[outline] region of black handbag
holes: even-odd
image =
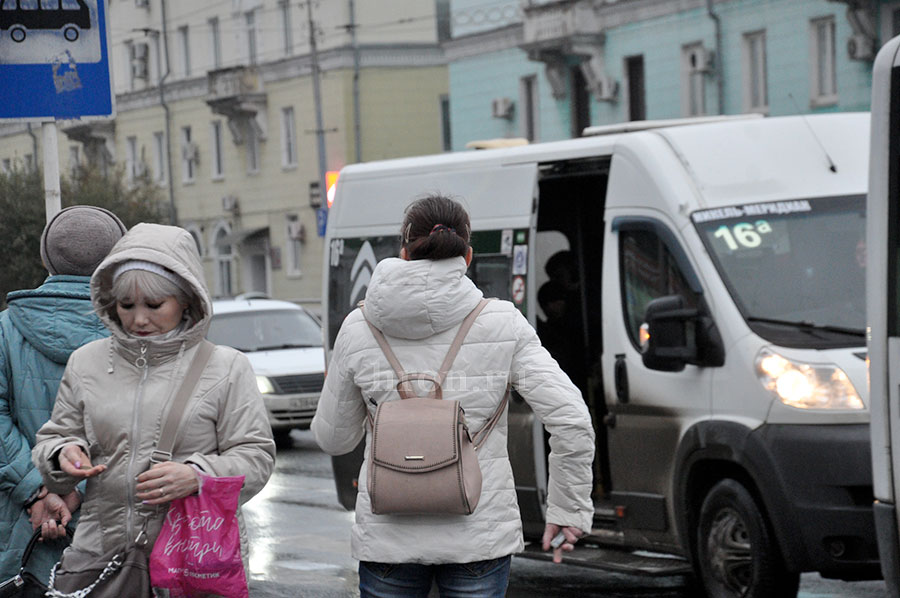
[[[47,590],[47,586],[32,574],[25,570],[28,561],[35,547],[41,536],[41,530],[39,527],[33,534],[23,554],[19,573],[13,577],[0,583],[0,598],[29,598],[43,596]]]

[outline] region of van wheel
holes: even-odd
[[[77,27],[73,25],[68,25],[63,28],[63,34],[65,39],[70,42],[73,42],[77,40],[79,36],[79,31]]]
[[[290,433],[291,429],[280,429],[278,430],[273,430],[273,436],[277,448],[284,449],[293,448],[293,440]]]
[[[708,598],[796,598],[799,586],[799,573],[786,571],[780,551],[759,507],[743,485],[733,479],[726,479],[715,485],[707,495],[701,508],[697,536],[697,562],[694,566]]]
[[[11,39],[15,42],[20,43],[24,41],[26,37],[26,30],[22,26],[16,25],[9,29],[9,34]]]

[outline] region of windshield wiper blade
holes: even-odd
[[[818,331],[830,332],[834,333],[865,337],[865,329],[853,328],[818,324],[808,321],[797,321],[777,319],[753,316],[749,316],[745,319],[749,322],[755,322],[793,327],[801,330],[813,332]]]
[[[255,351],[259,351],[278,350],[282,349],[305,348],[309,348],[320,347],[321,345],[308,344],[290,343],[285,343],[285,344],[266,346],[259,347],[255,348]]]

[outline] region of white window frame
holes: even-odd
[[[703,42],[695,42],[682,46],[681,57],[682,108],[682,114],[687,117],[696,116],[703,116],[707,114],[706,99],[706,74],[691,63],[691,58],[695,52],[703,50]]]
[[[246,149],[247,171],[248,174],[255,174],[259,172],[260,168],[260,141],[255,128],[248,118],[246,125],[245,145]]]
[[[138,157],[137,136],[128,136],[126,139],[126,173],[127,181],[132,184],[135,182],[138,175]]]
[[[124,46],[126,57],[126,64],[128,87],[129,91],[135,91],[135,82],[133,62],[134,60],[134,42],[130,40],[124,42]]]
[[[765,29],[743,33],[742,42],[743,81],[744,108],[746,112],[769,113],[768,99],[766,33]]]
[[[292,239],[290,234],[291,222],[299,222],[299,215],[291,214],[287,216],[285,224],[285,242],[286,266],[285,270],[286,276],[297,278],[302,276],[302,267],[303,249],[301,239]]]
[[[283,47],[283,52],[285,56],[289,56],[293,54],[294,45],[291,12],[291,0],[279,0],[280,15],[282,23]]]
[[[207,22],[210,34],[210,50],[212,69],[220,69],[222,65],[221,31],[219,17],[211,17]]]
[[[12,160],[9,158],[3,158],[0,162],[0,170],[4,174],[10,174],[12,171]]]
[[[165,136],[163,131],[158,131],[153,133],[154,152],[154,179],[157,183],[162,184],[166,182],[167,178],[166,174],[167,166],[166,153]]]
[[[281,113],[282,127],[282,167],[286,169],[296,168],[298,163],[295,112],[293,106],[282,107]]]
[[[519,83],[520,93],[519,91],[520,100],[519,105],[522,109],[516,111],[518,115],[519,121],[520,135],[530,141],[537,141],[540,135],[539,126],[539,105],[538,76],[531,74],[520,78]]]
[[[233,295],[234,287],[234,250],[233,246],[227,246],[227,248],[221,248],[215,243],[219,238],[223,236],[231,233],[231,228],[226,222],[220,222],[215,228],[211,237],[211,253],[215,259],[215,270],[214,274],[215,292],[215,297],[227,297]],[[226,277],[222,274],[227,274],[227,286],[225,279]]]
[[[190,233],[194,240],[199,254],[202,259],[206,253],[206,249],[203,243],[203,237],[201,227],[195,223],[191,223],[184,226],[185,230]]]
[[[246,33],[246,38],[247,44],[246,48],[247,54],[247,64],[254,65],[258,63],[260,55],[260,39],[257,20],[257,12],[256,9],[244,12],[244,22]]]
[[[79,145],[69,145],[68,168],[70,176],[75,176],[77,173],[81,165],[81,153]]]
[[[191,74],[190,34],[188,25],[184,25],[178,28],[179,45],[180,47],[182,62],[181,64],[184,77],[189,77]]]
[[[211,180],[224,180],[223,125],[222,120],[213,120],[210,124],[211,157],[210,162]]]
[[[836,65],[836,28],[834,16],[828,16],[810,20],[810,102],[812,107],[835,105],[838,101]]]
[[[182,181],[185,183],[193,183],[196,177],[196,165],[194,160],[185,156],[184,153],[184,148],[192,143],[192,135],[190,126],[183,126],[181,129],[182,153],[181,151],[182,165]]]

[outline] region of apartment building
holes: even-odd
[[[175,2],[171,0],[107,0],[112,64],[117,114],[111,121],[60,122],[60,165],[64,171],[89,161],[106,168],[123,168],[129,179],[147,172],[162,189],[171,221],[189,230],[196,240],[214,296],[259,292],[319,309],[323,257],[322,226],[327,204],[323,174],[352,162],[441,152],[449,147],[448,78],[440,37],[448,37],[448,2],[413,0],[251,0]],[[40,126],[15,123],[0,126],[0,169],[33,168],[40,155]]]

